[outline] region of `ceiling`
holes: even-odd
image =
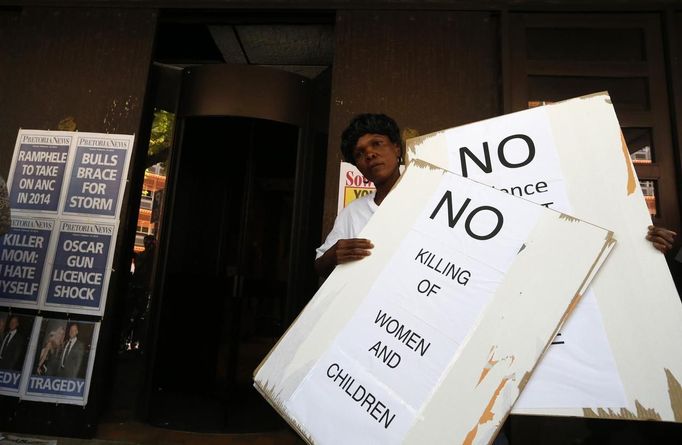
[[[157,40],[156,61],[164,63],[185,66],[216,63],[247,64],[269,67],[293,72],[309,78],[315,78],[328,67],[332,65],[334,48],[334,29],[332,23],[302,23],[298,24],[280,23],[245,23],[219,24],[167,22],[160,24]]]

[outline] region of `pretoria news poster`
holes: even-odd
[[[8,179],[9,200],[12,211],[12,224],[9,232],[0,237],[0,394],[17,396],[23,399],[86,405],[100,322],[104,314],[123,199],[135,135],[33,130],[20,129],[18,133]],[[6,333],[17,325],[14,335],[5,340]]]
[[[127,135],[31,130],[19,130],[8,180],[10,202],[13,220],[11,231],[0,239],[0,304],[14,307],[103,316],[120,213],[134,137]]]

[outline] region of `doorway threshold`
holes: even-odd
[[[175,445],[288,445],[300,445],[306,443],[291,430],[283,430],[271,432],[255,433],[198,433],[165,429],[138,422],[126,422],[122,423],[99,423],[96,439],[106,441],[107,445],[154,445],[158,444]],[[59,445],[67,443],[59,441]],[[78,442],[72,445],[80,445]]]

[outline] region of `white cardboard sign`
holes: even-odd
[[[425,161],[538,203],[612,229],[619,243],[610,259],[539,365],[513,412],[520,413],[682,421],[682,392],[679,381],[682,371],[682,307],[663,256],[644,238],[651,220],[612,105],[608,93],[600,93],[438,132],[408,141],[408,157]]]
[[[410,165],[394,190],[388,196],[361,235],[374,241],[373,254],[363,260],[337,267],[293,325],[254,374],[255,385],[309,443],[465,443],[486,443],[492,440],[539,357],[615,242],[609,231],[452,174],[420,161]]]

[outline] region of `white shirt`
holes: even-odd
[[[356,238],[379,207],[374,201],[375,194],[371,193],[352,202],[337,215],[333,228],[322,245],[316,249],[316,259],[320,257],[340,239],[345,239]]]
[[[4,350],[9,343],[10,343],[14,336],[16,332],[16,329],[9,331],[3,339],[2,343],[0,345],[0,358],[2,357],[2,353],[4,353]]]
[[[70,352],[70,351],[77,339],[77,337],[72,337],[66,344],[64,348],[61,360],[61,365],[63,368],[64,364],[64,361],[67,356]]]

